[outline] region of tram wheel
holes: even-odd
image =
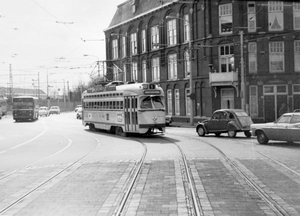
[[[116,135],[123,136],[121,137],[126,137],[129,135],[127,133],[123,131],[122,127],[117,127],[115,130]]]
[[[94,131],[95,129],[95,128],[94,124],[89,124],[89,129],[90,131]]]

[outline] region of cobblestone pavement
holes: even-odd
[[[2,214],[7,216],[14,215],[26,216],[43,215],[73,215],[113,215],[130,172],[135,165],[135,161],[103,161],[80,164],[50,181],[39,189],[32,195],[18,203],[17,207]],[[234,169],[223,160],[215,159],[194,158],[189,160],[202,210],[205,216],[254,215],[276,215],[261,197],[247,183],[245,179],[238,175]],[[151,215],[155,216],[166,215],[173,216],[177,215],[184,216],[191,215],[191,206],[189,197],[185,193],[186,189],[181,160],[148,160],[143,166],[142,172],[130,198],[130,203],[125,210],[127,215]],[[284,169],[280,169],[267,159],[259,159],[251,160],[243,159],[236,161],[251,178],[273,199],[291,215],[300,215],[300,180],[298,176]],[[28,189],[32,188],[54,173],[60,170],[60,166],[50,167],[35,167],[27,170],[19,176],[14,176],[4,182],[0,182],[0,209],[4,208],[17,197],[24,195]]]

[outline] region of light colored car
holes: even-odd
[[[60,108],[57,106],[51,106],[49,111],[49,115],[54,114],[60,114]]]
[[[205,134],[213,133],[218,137],[222,133],[227,133],[229,137],[233,138],[236,137],[237,132],[244,132],[245,136],[249,138],[250,137],[251,137],[250,129],[250,125],[253,124],[251,117],[243,110],[241,109],[220,109],[215,111],[214,112],[211,118],[198,123],[196,127],[196,132],[197,132],[199,136],[205,136]]]
[[[82,119],[82,107],[79,107],[76,112],[76,118],[78,119]]]
[[[77,112],[78,108],[82,107],[82,105],[77,105],[75,109],[75,112]]]
[[[260,124],[252,124],[251,127],[251,132],[253,136],[257,136],[257,141],[261,144],[266,144],[271,140],[284,141],[291,142],[296,141],[300,141],[300,112],[295,112],[291,113],[286,113],[281,116],[277,121],[268,123]]]
[[[43,106],[39,108],[39,116],[46,116],[46,118],[49,114],[49,112],[48,107]]]

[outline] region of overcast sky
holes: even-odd
[[[86,83],[89,78],[89,74],[93,71],[94,62],[98,60],[105,60],[105,41],[98,41],[104,38],[103,30],[107,28],[109,25],[118,5],[127,0],[16,0],[0,0],[0,87],[7,87],[9,82],[9,70],[10,64],[13,76],[13,86],[23,88],[33,88],[33,85],[37,85],[37,80],[39,75],[41,88],[45,89],[46,85],[47,70],[48,72],[49,84],[55,88],[61,87],[63,82],[69,82],[70,89],[78,84],[81,80]],[[89,57],[84,57],[84,53],[90,55]]]

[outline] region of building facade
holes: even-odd
[[[165,91],[166,113],[172,115],[175,121],[189,122],[192,118],[194,122],[204,117],[209,117],[214,110],[222,108],[242,108],[250,115],[255,122],[273,121],[280,116],[279,110],[292,111],[300,108],[300,3],[296,1],[276,1],[204,0],[193,1],[163,0],[129,0],[119,5],[109,27],[104,31],[106,36],[107,72],[107,79],[140,82],[153,82],[159,84]]]

